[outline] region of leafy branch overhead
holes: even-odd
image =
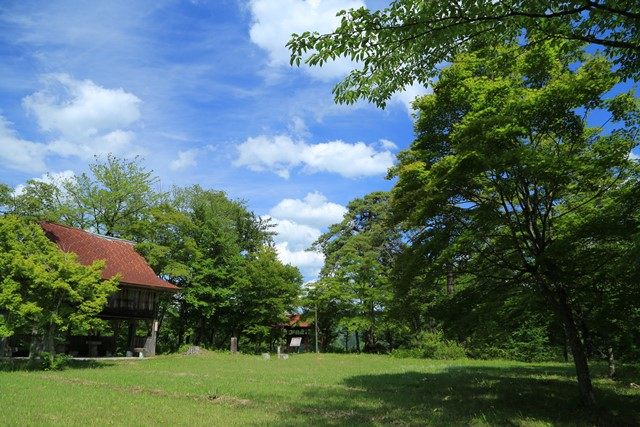
[[[489,0],[452,2],[448,0],[421,1],[409,0],[395,0],[384,10],[353,9],[340,12],[341,24],[331,33],[306,32],[293,35],[287,45],[291,53],[291,65],[321,66],[340,57],[347,57],[356,63],[356,68],[333,88],[336,102],[349,104],[363,98],[383,108],[392,95],[415,82],[425,85],[429,84],[443,66],[461,53],[513,42],[529,45],[546,41],[596,45],[619,69],[620,76],[637,80],[640,74],[640,4],[635,0],[568,1],[512,0],[493,1]]]

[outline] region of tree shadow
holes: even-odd
[[[14,358],[4,358],[0,360],[0,372],[31,371],[43,371],[42,365],[38,360],[32,361],[22,358],[18,359]],[[64,363],[60,370],[73,369],[99,369],[109,367],[115,364],[113,361],[85,360],[75,360],[71,359]]]
[[[579,405],[577,395],[577,386],[572,369],[560,367],[511,367],[505,368],[456,366],[437,373],[411,372],[392,374],[354,376],[347,379],[339,386],[312,389],[303,393],[303,398],[282,415],[282,424],[293,425],[311,421],[315,425],[370,425],[387,424],[420,425],[526,425],[539,422],[555,425],[640,425],[640,396],[618,393],[611,387],[600,386],[595,390],[599,406],[590,410]]]

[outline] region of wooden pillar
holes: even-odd
[[[128,350],[131,350],[135,345],[134,340],[136,332],[137,320],[133,319],[132,319],[128,321],[128,331],[127,346]]]

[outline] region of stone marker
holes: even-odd
[[[237,337],[231,337],[231,341],[230,348],[231,353],[237,353],[238,351],[237,341]]]

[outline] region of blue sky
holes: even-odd
[[[362,0],[246,0],[176,1],[62,1],[2,2],[0,10],[0,182],[15,186],[48,173],[61,177],[85,171],[94,154],[113,153],[120,157],[143,156],[145,165],[160,177],[163,188],[195,184],[226,191],[230,197],[244,199],[258,215],[270,215],[278,225],[277,249],[283,261],[299,266],[308,280],[313,278],[323,262],[320,255],[303,251],[329,224],[339,220],[348,201],[372,191],[391,188],[384,176],[399,150],[409,145],[413,136],[408,101],[424,90],[415,86],[396,96],[384,111],[364,103],[348,106],[334,105],[330,88],[352,67],[346,59],[320,69],[290,68],[285,44],[290,33],[314,29],[325,32],[336,26],[335,14],[339,9],[364,5]],[[381,1],[370,1],[368,7],[381,7]]]

